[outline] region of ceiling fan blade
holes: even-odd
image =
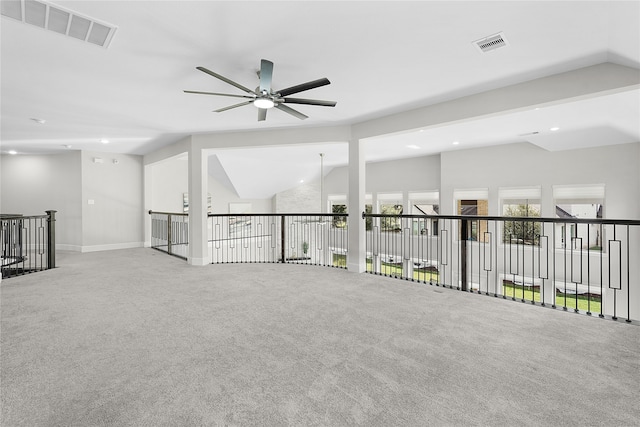
[[[298,85],[283,89],[277,92],[281,98],[282,97],[293,94],[319,87],[330,84],[330,81],[326,78],[316,80],[312,81]]]
[[[272,79],[273,69],[273,62],[263,59],[261,61],[260,75],[259,73],[260,79],[260,92],[266,91],[269,95],[271,92]]]
[[[293,98],[283,98],[284,103],[296,104],[315,105],[320,106],[324,106],[333,107],[336,105],[336,101],[315,100],[311,99]]]
[[[281,104],[276,104],[275,107],[276,108],[292,115],[302,120],[303,120],[309,117],[285,105]]]
[[[200,66],[195,68],[199,70],[210,75],[219,79],[244,91],[248,93],[254,93],[254,91],[253,91],[248,88],[225,77],[214,72],[203,67]]]
[[[210,95],[223,96],[233,97],[244,98],[255,99],[256,97],[257,96],[241,95],[229,94],[219,93],[196,91],[184,90],[185,93],[198,94]]]
[[[258,108],[258,121],[264,121],[266,120],[267,110],[268,109]]]
[[[247,101],[245,102],[244,102],[226,107],[216,110],[213,111],[215,112],[221,112],[225,111],[238,107],[251,104],[254,101]]]

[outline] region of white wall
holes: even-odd
[[[82,151],[82,251],[92,251],[141,246],[144,239],[143,232],[143,171],[142,156]],[[102,160],[102,164],[93,160],[98,158]]]
[[[82,176],[80,160],[81,156],[80,151],[70,151],[62,154],[48,155],[1,155],[1,184],[0,211],[7,214],[44,215],[46,210],[56,210],[56,246],[60,249],[80,250],[82,243],[82,206],[81,202],[82,186]]]
[[[183,194],[188,192],[188,166],[187,155],[182,155],[147,166],[150,170],[151,202],[149,208],[154,211],[165,212],[183,212]],[[232,189],[228,188],[228,183],[224,183],[212,176],[208,176],[208,192],[212,197],[212,213],[223,214],[229,213],[229,203],[251,203],[253,213],[268,213],[272,211],[272,199],[240,199]]]
[[[151,200],[149,209],[154,211],[178,213],[183,212],[183,193],[188,192],[188,165],[187,156],[185,155],[146,166],[150,169],[150,183],[146,184],[151,186]]]
[[[272,203],[271,199],[242,199],[238,197],[236,193],[230,190],[214,178],[209,175],[208,182],[208,191],[212,196],[212,211],[216,214],[225,214],[229,213],[229,203],[251,203],[251,213],[268,213],[272,212]]]
[[[18,213],[28,215],[44,214],[47,209],[57,210],[56,219],[56,247],[63,250],[89,251],[142,246],[143,239],[142,211],[143,213],[142,156],[93,152],[69,151],[61,154],[2,156],[2,184],[1,209],[3,213]],[[101,158],[104,163],[94,163],[93,158]],[[114,158],[119,163],[113,164]],[[89,199],[94,201],[90,206]]]
[[[453,190],[469,188],[489,188],[489,214],[499,215],[498,187],[511,187],[541,186],[542,204],[542,217],[555,217],[555,205],[553,201],[553,185],[605,184],[605,218],[640,219],[640,190],[637,184],[640,174],[639,162],[640,154],[640,143],[636,143],[584,149],[550,152],[528,143],[515,144],[446,152],[441,154],[441,214],[454,214]]]
[[[290,189],[276,194],[273,198],[273,208],[275,213],[314,213],[321,212],[320,185],[320,181],[305,183]]]
[[[402,193],[404,198],[408,198],[408,192],[417,191],[426,191],[439,190],[441,176],[440,155],[434,155],[379,162],[366,163],[366,192],[371,194],[382,193]],[[334,168],[328,173],[324,181],[325,204],[328,195],[348,193],[348,166]]]
[[[543,217],[555,217],[555,205],[553,199],[553,185],[605,184],[605,218],[640,219],[640,143],[635,143],[583,149],[551,152],[528,143],[513,144],[445,152],[439,155],[419,157],[366,164],[366,193],[399,192],[405,194],[412,191],[440,190],[441,214],[455,214],[453,195],[454,189],[488,188],[489,192],[489,214],[500,215],[498,191],[499,187],[541,187]],[[325,195],[346,194],[348,190],[348,166],[334,168],[325,178]]]

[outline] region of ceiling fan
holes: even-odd
[[[254,91],[223,76],[203,67],[197,67],[195,68],[240,89],[249,95],[240,95],[209,92],[184,90],[185,93],[189,93],[244,98],[249,99],[243,102],[215,110],[213,112],[221,112],[246,105],[252,104],[258,108],[258,121],[262,121],[266,120],[267,110],[273,107],[292,115],[303,120],[309,117],[300,112],[284,104],[298,104],[335,107],[336,101],[329,101],[298,98],[292,98],[287,96],[330,84],[330,82],[327,78],[323,78],[283,89],[275,91],[272,88],[273,62],[262,59],[260,69],[258,72],[259,80],[259,85]]]

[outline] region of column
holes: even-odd
[[[206,265],[210,263],[210,259],[208,250],[207,225],[207,192],[208,178],[207,157],[202,149],[196,149],[190,148],[188,159],[189,166],[188,188],[189,194],[189,242],[188,263],[192,265]]]
[[[365,229],[362,214],[364,210],[365,200],[365,160],[363,143],[358,139],[353,139],[349,141],[349,178],[348,205],[347,209],[349,214],[348,219],[348,241],[347,266],[349,271],[361,273],[365,271],[366,264],[365,259],[366,252],[365,243]]]
[[[143,183],[144,191],[144,247],[151,247],[151,216],[149,212],[153,207],[153,197],[152,184],[153,174],[152,165],[144,165],[144,185]]]
[[[413,219],[402,219],[403,246],[402,250],[403,256],[403,276],[409,279],[413,279],[414,266],[413,261],[413,252],[414,248],[413,241]],[[409,198],[409,193],[406,189],[403,193],[403,214],[407,215],[411,214],[411,206]],[[408,228],[408,232],[405,230]]]

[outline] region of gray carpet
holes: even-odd
[[[329,268],[298,265],[244,264],[191,267],[184,262],[147,248],[97,253],[60,253],[56,270],[1,281],[1,356],[2,426],[75,426],[342,425],[390,426],[503,425],[583,425],[625,426],[640,425],[640,327],[431,286]]]

